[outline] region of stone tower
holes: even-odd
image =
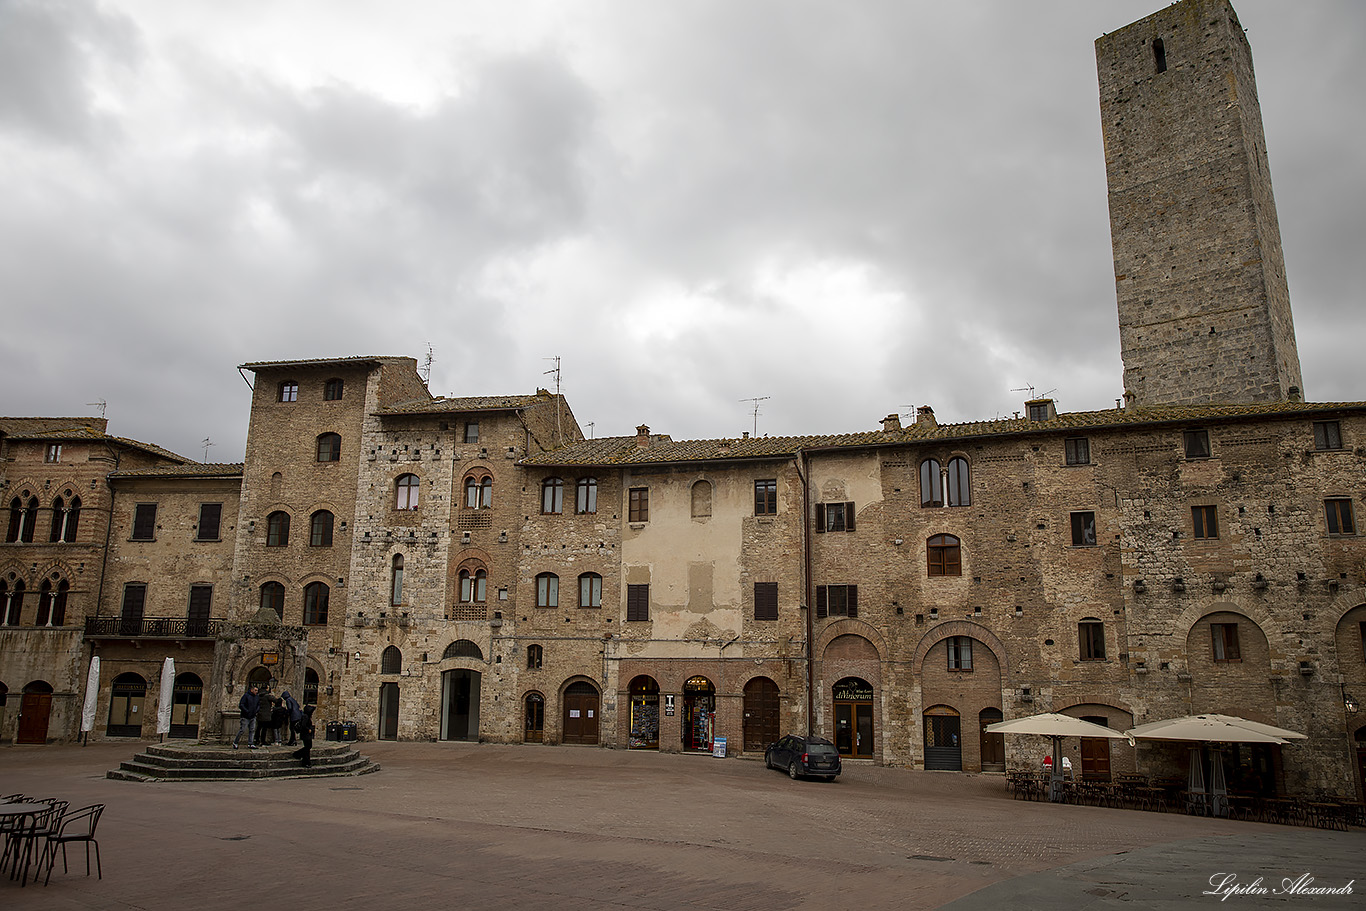
[[[1259,403],[1298,398],[1302,387],[1281,244],[1249,43],[1228,0],[1184,0],[1095,41],[1125,388],[1138,404]]]

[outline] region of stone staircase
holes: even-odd
[[[229,743],[168,743],[149,746],[146,750],[107,773],[109,779],[129,781],[212,781],[355,776],[378,771],[380,766],[347,744],[315,741],[311,756],[311,767],[305,768],[291,755],[295,747],[271,746],[250,750],[244,747],[234,751]]]

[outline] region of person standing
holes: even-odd
[[[240,742],[245,732],[249,749],[257,749],[254,741],[257,715],[260,707],[260,699],[257,686],[253,683],[239,701],[239,711],[240,715],[239,730],[232,744],[234,750],[238,749]]]
[[[282,695],[283,703],[289,714],[288,721],[290,737],[287,746],[295,746],[297,742],[297,728],[303,716],[303,712],[300,705],[288,691],[284,691]]]
[[[303,767],[311,767],[311,749],[314,732],[314,723],[312,717],[315,706],[306,704],[303,708],[303,713],[298,726],[298,733],[303,746],[292,754],[295,758],[299,758]]]

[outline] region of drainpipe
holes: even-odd
[[[805,641],[807,708],[807,735],[815,734],[815,702],[813,593],[811,587],[811,569],[812,561],[809,522],[810,512],[807,455],[805,450],[799,450],[796,465],[799,480],[801,484],[802,502],[801,528],[803,557],[802,570],[802,590],[805,603]]]

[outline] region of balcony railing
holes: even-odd
[[[155,618],[127,619],[119,617],[86,617],[85,622],[85,635],[90,636],[136,638],[212,638],[218,635],[222,626],[222,620],[191,620],[183,618]]]

